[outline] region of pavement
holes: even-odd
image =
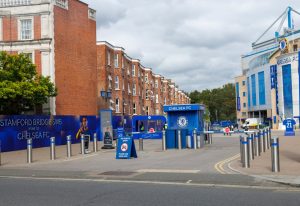
[[[135,143],[138,155],[138,159],[124,160],[117,160],[115,149],[109,150],[105,150],[101,149],[101,142],[98,143],[99,151],[90,153],[84,155],[80,154],[80,144],[72,144],[72,157],[67,159],[66,149],[66,145],[56,146],[56,160],[50,160],[50,152],[49,148],[33,148],[33,163],[30,164],[26,163],[27,150],[1,153],[0,176],[27,176],[75,178],[106,179],[115,179],[113,178],[125,179],[132,178],[136,180],[157,180],[184,181],[182,182],[190,181],[202,183],[225,184],[231,183],[243,185],[243,184],[256,185],[256,179],[260,179],[266,181],[286,184],[300,187],[300,177],[299,173],[300,169],[300,131],[296,131],[296,137],[285,137],[282,131],[272,131],[272,136],[278,136],[280,140],[280,172],[274,174],[271,170],[271,150],[268,150],[259,157],[255,157],[255,160],[251,161],[250,168],[243,168],[240,161],[239,154],[239,134],[234,134],[231,136],[223,136],[223,134],[214,134],[213,139],[213,144],[208,144],[203,148],[195,150],[191,149],[161,151],[161,140],[144,140],[144,150],[139,152],[138,141]],[[90,151],[94,147],[90,143]],[[225,178],[223,174],[228,174]],[[263,184],[268,186],[268,182]]]
[[[271,148],[261,153],[261,156],[255,156],[254,160],[250,160],[250,168],[243,168],[241,163],[240,158],[234,160],[228,163],[227,166],[230,169],[241,174],[247,175],[268,180],[275,182],[296,186],[300,187],[300,132],[298,129],[295,136],[284,136],[284,131],[272,130],[272,137],[276,136],[279,137],[280,172],[272,172],[271,152]]]

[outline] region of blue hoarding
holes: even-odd
[[[41,147],[45,147],[50,145],[50,137],[56,137],[55,141],[56,145],[61,145],[66,144],[66,137],[71,134],[72,143],[76,143],[80,141],[79,134],[89,134],[92,136],[93,133],[97,133],[98,138],[100,134],[100,122],[98,117],[94,116],[36,116],[22,115],[6,116],[0,115],[0,130],[1,150],[4,152],[8,151],[21,150],[26,148],[26,143],[27,139],[33,139],[33,148]]]

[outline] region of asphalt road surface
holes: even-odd
[[[64,205],[77,206],[106,206],[115,205],[130,206],[134,205],[153,206],[157,205],[168,206],[196,205],[207,206],[205,205],[214,206],[254,205],[275,206],[299,206],[300,202],[300,190],[295,188],[273,187],[238,187],[203,185],[183,184],[172,184],[143,182],[139,183],[129,182],[109,182],[81,180],[70,180],[23,179],[5,178],[0,178],[0,205],[11,206],[42,206]]]
[[[203,148],[198,150],[187,149],[179,151],[175,150],[161,151],[161,140],[145,141],[144,151],[138,151],[138,158],[129,160],[115,160],[115,151],[101,151],[90,155],[77,157],[71,160],[62,158],[54,161],[36,162],[32,164],[25,164],[12,166],[6,165],[0,167],[0,206],[13,205],[31,206],[76,205],[119,205],[123,206],[132,205],[181,205],[220,205],[224,206],[243,205],[286,205],[300,205],[300,189],[267,181],[257,177],[243,175],[235,173],[226,168],[226,160],[233,159],[239,151],[239,144],[238,135],[225,137],[221,133],[213,139],[213,145],[207,145]]]

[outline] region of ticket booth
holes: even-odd
[[[164,110],[167,114],[167,120],[168,128],[166,132],[166,138],[167,148],[176,148],[178,143],[177,144],[177,140],[178,130],[181,130],[181,144],[184,149],[187,144],[186,140],[187,142],[186,135],[192,135],[195,128],[199,136],[203,137],[204,135],[203,131],[204,129],[204,122],[203,118],[205,109],[205,106],[200,104],[186,104],[184,105],[178,105],[164,106]],[[194,141],[190,143],[194,146]],[[201,139],[196,140],[201,142]],[[202,146],[203,144],[198,143]],[[191,142],[192,140],[194,138],[191,138]],[[204,137],[203,139],[204,142]]]

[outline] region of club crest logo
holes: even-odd
[[[185,116],[182,116],[178,117],[177,121],[177,125],[180,127],[186,127],[188,123],[188,121],[186,117]]]

